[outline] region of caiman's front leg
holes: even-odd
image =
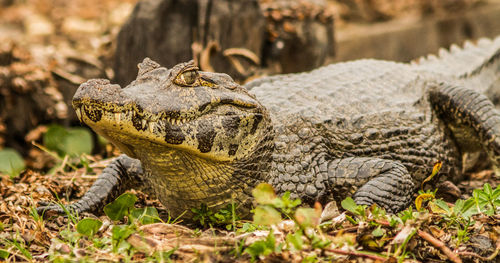
[[[341,193],[347,189],[357,189],[353,196],[354,201],[358,204],[370,205],[374,203],[393,213],[400,211],[407,207],[411,202],[415,187],[414,183],[411,176],[404,165],[397,161],[374,158],[352,157],[354,158],[337,159],[333,160],[328,163],[328,186],[334,193]]]
[[[141,179],[141,175],[143,172],[141,164],[139,160],[131,158],[125,155],[121,155],[112,161],[102,172],[89,190],[80,200],[67,206],[68,210],[80,213],[84,212],[99,213],[104,206],[104,205],[113,200],[126,190],[132,187],[141,187],[142,183]],[[50,205],[48,206],[42,206],[37,208],[37,212],[41,213],[45,211],[55,211],[59,213],[63,213],[63,209],[57,205]]]
[[[494,104],[484,95],[470,89],[444,84],[429,89],[429,100],[440,119],[444,121],[452,131],[457,142],[463,152],[471,152],[483,149],[486,151],[497,171],[500,172],[500,113],[495,108]]]

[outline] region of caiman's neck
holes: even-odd
[[[173,216],[178,216],[186,211],[189,216],[191,208],[199,208],[202,203],[215,210],[225,207],[233,201],[238,206],[241,213],[246,213],[251,204],[251,190],[260,182],[264,181],[265,174],[263,174],[264,168],[260,168],[260,164],[250,163],[256,161],[261,161],[262,157],[254,160],[242,160],[234,163],[226,162],[219,162],[208,160],[181,150],[166,147],[164,151],[151,151],[147,149],[156,149],[146,142],[143,146],[134,150],[135,158],[140,160],[146,173],[146,185],[151,188]]]

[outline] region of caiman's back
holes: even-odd
[[[273,114],[276,119],[286,118],[290,115],[298,115],[314,119],[327,120],[333,117],[351,117],[400,109],[410,110],[424,95],[427,83],[452,82],[463,85],[482,93],[493,93],[500,88],[499,82],[500,62],[500,36],[494,40],[481,39],[476,46],[467,41],[463,49],[453,44],[450,50],[440,49],[438,57],[432,55],[414,61],[410,64],[368,59],[334,64],[303,73],[280,75],[258,79],[246,85]]]
[[[269,109],[278,125],[291,116],[300,116],[320,122],[334,118],[354,118],[360,115],[365,115],[408,108],[413,106],[422,96],[423,90],[412,83],[418,78],[418,73],[410,65],[392,62],[375,60],[360,60],[351,62],[330,65],[305,73],[282,75],[275,76],[255,81],[248,85],[261,103]]]

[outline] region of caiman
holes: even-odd
[[[279,75],[260,78],[242,86],[225,74],[200,71],[193,62],[182,63],[168,69],[147,58],[140,64],[137,79],[124,88],[103,79],[92,79],[81,85],[74,96],[72,104],[80,120],[118,147],[124,153],[109,164],[84,196],[68,207],[79,212],[97,212],[107,203],[129,188],[143,189],[157,197],[174,217],[203,203],[213,210],[235,203],[240,215],[247,216],[252,205],[252,189],[262,181],[271,184],[280,195],[289,190],[292,198],[300,198],[305,202],[340,200],[351,195],[356,203],[369,205],[375,203],[391,212],[397,212],[408,206],[421,183],[431,172],[435,163],[441,160],[440,180],[462,181],[463,154],[474,152],[484,152],[497,172],[500,165],[500,114],[492,101],[500,99],[500,36],[493,40],[481,40],[463,47],[453,46],[448,50],[441,50],[439,56],[430,56],[408,63],[403,63],[366,59],[329,65],[304,73]],[[60,210],[59,206],[44,206],[39,210]]]

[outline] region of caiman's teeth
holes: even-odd
[[[180,119],[176,119],[176,125],[180,125]]]
[[[430,61],[438,61],[438,58],[434,55],[432,54],[430,55],[426,58]]]
[[[143,119],[142,122],[142,128],[145,129],[147,124],[147,120]]]
[[[465,41],[464,46],[464,48],[470,48],[474,47],[473,41],[472,43],[470,40],[466,40],[468,41]]]
[[[440,48],[438,52],[439,56],[439,57],[443,58],[449,55],[448,51],[446,49],[442,48]]]
[[[156,122],[149,122],[148,126],[149,124],[149,129],[152,134],[154,131],[154,127],[156,126]]]
[[[76,114],[79,120],[81,121],[81,110],[82,109],[78,108],[76,109],[75,110]]]
[[[161,131],[161,129],[165,127],[165,123],[164,120],[160,119],[156,122],[157,129],[160,131]]]
[[[450,48],[450,50],[452,53],[456,53],[460,51],[461,49],[458,45],[454,44],[452,44]]]
[[[118,121],[118,124],[121,120],[121,113],[114,113],[114,117],[117,123]]]

